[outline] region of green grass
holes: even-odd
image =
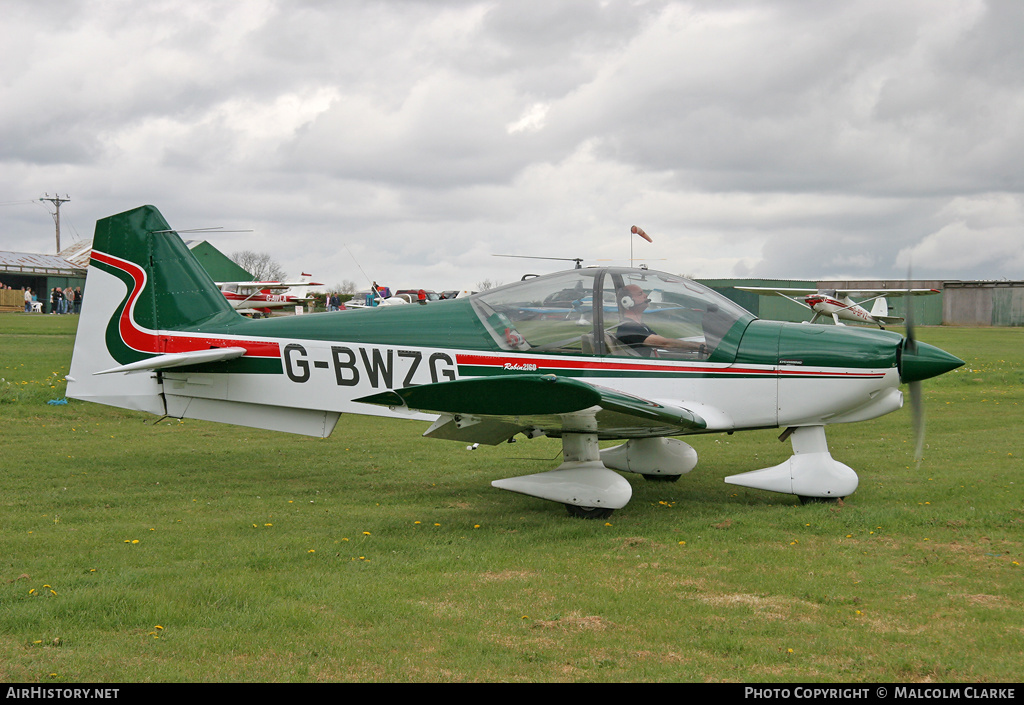
[[[920,468],[915,463],[908,411],[828,430],[833,456],[859,471],[861,486],[843,505],[799,505],[795,498],[725,485],[723,476],[781,462],[790,452],[773,431],[686,438],[702,455],[698,468],[675,484],[651,483],[630,475],[634,499],[607,522],[572,520],[555,504],[490,488],[491,479],[553,468],[560,442],[542,439],[468,452],[463,444],[421,439],[426,424],[346,416],[330,439],[314,439],[194,421],[165,420],[85,403],[45,404],[63,397],[77,317],[0,315],[0,411],[4,439],[0,529],[0,680],[11,682],[274,681],[883,681],[1017,681],[1024,642],[1021,503],[1024,372],[1024,329],[922,329],[920,337],[968,360],[964,368],[925,383],[929,441]]]

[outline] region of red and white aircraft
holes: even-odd
[[[929,295],[941,293],[936,289],[873,290],[827,290],[792,288],[778,289],[762,287],[736,287],[737,289],[763,295],[781,296],[815,312],[809,323],[815,323],[823,316],[831,316],[836,325],[844,325],[843,320],[866,324],[875,325],[884,329],[885,325],[896,325],[904,323],[904,318],[889,315],[889,306],[885,296],[906,296]],[[852,295],[869,297],[858,302],[851,299]],[[870,312],[862,305],[874,301]],[[802,301],[796,297],[802,297]]]
[[[304,305],[312,299],[308,295],[308,288],[323,284],[310,281],[310,275],[303,273],[301,280],[297,282],[263,281],[233,282],[218,282],[217,285],[230,303],[239,313],[250,314],[257,318],[261,314],[266,317],[276,308],[287,308]]]

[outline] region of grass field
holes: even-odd
[[[686,438],[702,455],[698,468],[675,484],[651,483],[630,475],[634,500],[606,522],[570,519],[558,505],[490,488],[492,479],[553,468],[561,443],[545,438],[468,452],[463,444],[419,438],[426,424],[345,416],[330,439],[313,439],[196,421],[176,422],[75,401],[55,406],[45,402],[63,398],[77,317],[0,314],[0,416],[3,438],[0,531],[0,682],[335,681],[748,681],[1017,682],[1024,648],[1024,512],[1021,501],[1024,418],[1024,329],[922,329],[920,337],[968,361],[962,369],[925,383],[928,435],[924,461],[915,467],[908,409],[873,421],[829,428],[831,452],[861,475],[860,489],[842,505],[800,505],[795,498],[725,485],[723,476],[781,462],[791,453],[774,431]]]

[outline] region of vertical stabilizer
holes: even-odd
[[[153,330],[174,329],[185,326],[196,326],[216,317],[235,317],[234,311],[212,279],[177,234],[172,230],[158,210],[151,205],[138,208],[97,221],[91,266],[98,266],[124,280],[130,286],[144,285],[134,301],[134,316],[137,323]],[[118,260],[128,263],[124,267]]]
[[[884,297],[880,297],[875,300],[870,314],[875,317],[889,317],[890,308],[886,298]]]
[[[106,375],[96,376],[96,372],[140,361],[167,352],[167,340],[159,332],[186,328],[197,330],[208,324],[229,322],[238,317],[216,285],[155,207],[144,206],[97,221],[68,384],[68,397],[163,414],[164,405],[158,380],[151,374]]]

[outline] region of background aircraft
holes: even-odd
[[[252,314],[257,317],[261,314],[267,317],[274,308],[292,308],[297,305],[303,306],[312,299],[308,296],[308,288],[323,284],[310,281],[309,275],[303,275],[299,282],[259,281],[237,282],[220,282],[216,284],[234,309],[241,313]]]
[[[859,481],[854,470],[832,458],[826,442],[825,425],[872,419],[902,407],[901,383],[910,383],[913,397],[920,381],[963,365],[962,361],[937,348],[891,332],[850,327],[830,328],[761,320],[719,294],[683,277],[653,271],[611,267],[567,271],[530,279],[436,306],[395,306],[381,309],[252,320],[238,315],[156,209],[146,206],[98,221],[68,385],[68,397],[179,418],[193,418],[327,437],[343,412],[431,421],[425,437],[495,445],[520,435],[561,437],[564,462],[554,470],[493,481],[493,486],[565,504],[577,516],[602,517],[629,503],[633,485],[615,470],[636,473],[653,480],[675,480],[696,467],[697,451],[674,436],[782,427],[794,455],[781,464],[725,478],[728,483],[816,499],[834,499],[854,493]],[[659,349],[617,338],[617,327],[646,313],[644,324],[666,337],[690,341],[686,346]],[[537,315],[536,309],[553,294],[576,289],[591,290],[585,326],[565,317],[563,296],[551,299],[561,315]],[[624,444],[601,450],[598,441],[621,438]],[[606,311],[606,293],[616,297],[621,306]],[[647,297],[626,295],[638,286]]]
[[[885,296],[912,296],[938,294],[940,290],[934,289],[879,290],[825,290],[794,288],[777,289],[765,287],[736,287],[737,289],[764,295],[780,296],[811,310],[814,314],[809,322],[814,323],[823,316],[830,316],[836,325],[845,325],[842,321],[871,324],[883,329],[885,325],[898,325],[904,322],[904,318],[889,315],[889,307]],[[856,302],[852,299],[853,295],[869,297]],[[862,305],[874,301],[870,312]],[[802,301],[795,297],[803,297]]]

